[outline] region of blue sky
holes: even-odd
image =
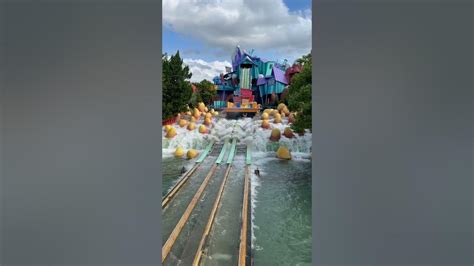
[[[224,65],[230,65],[232,51],[237,44],[248,50],[254,49],[254,54],[262,57],[281,61],[286,58],[291,62],[302,55],[311,51],[311,1],[307,0],[204,0],[197,1],[188,0],[163,0],[163,52],[174,54],[178,49],[186,64],[190,65],[193,76],[192,80],[197,81],[204,78],[209,79],[223,71]]]

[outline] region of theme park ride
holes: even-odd
[[[226,67],[226,73],[222,73],[214,78],[213,81],[217,88],[217,98],[213,103],[213,107],[217,109],[224,110],[228,117],[249,116],[253,116],[266,106],[276,105],[278,100],[287,89],[293,75],[301,71],[300,65],[289,66],[286,60],[281,64],[276,61],[268,60],[253,55],[253,50],[249,52],[237,46],[232,56],[232,67]]]

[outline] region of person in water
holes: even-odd
[[[255,169],[254,173],[256,174],[254,175],[260,176],[260,172],[258,168],[256,169]]]
[[[181,174],[184,174],[186,172],[186,168],[183,166],[181,170]]]

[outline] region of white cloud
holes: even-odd
[[[238,43],[243,48],[263,50],[271,50],[289,56],[300,56],[308,53],[311,49],[311,10],[306,10],[294,12],[290,12],[282,0],[163,0],[163,19],[165,26],[177,32],[190,35],[215,48],[221,49],[230,53]]]
[[[212,82],[212,80],[215,76],[225,72],[225,66],[231,67],[231,63],[227,61],[219,61],[207,62],[201,59],[183,59],[184,64],[188,65],[192,73],[191,82],[199,82],[206,79]]]

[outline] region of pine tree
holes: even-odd
[[[165,119],[171,118],[179,113],[187,110],[187,105],[192,94],[192,89],[189,80],[192,75],[188,66],[184,66],[178,50],[177,53],[169,58],[165,53],[162,57],[163,65],[163,101],[162,118]]]

